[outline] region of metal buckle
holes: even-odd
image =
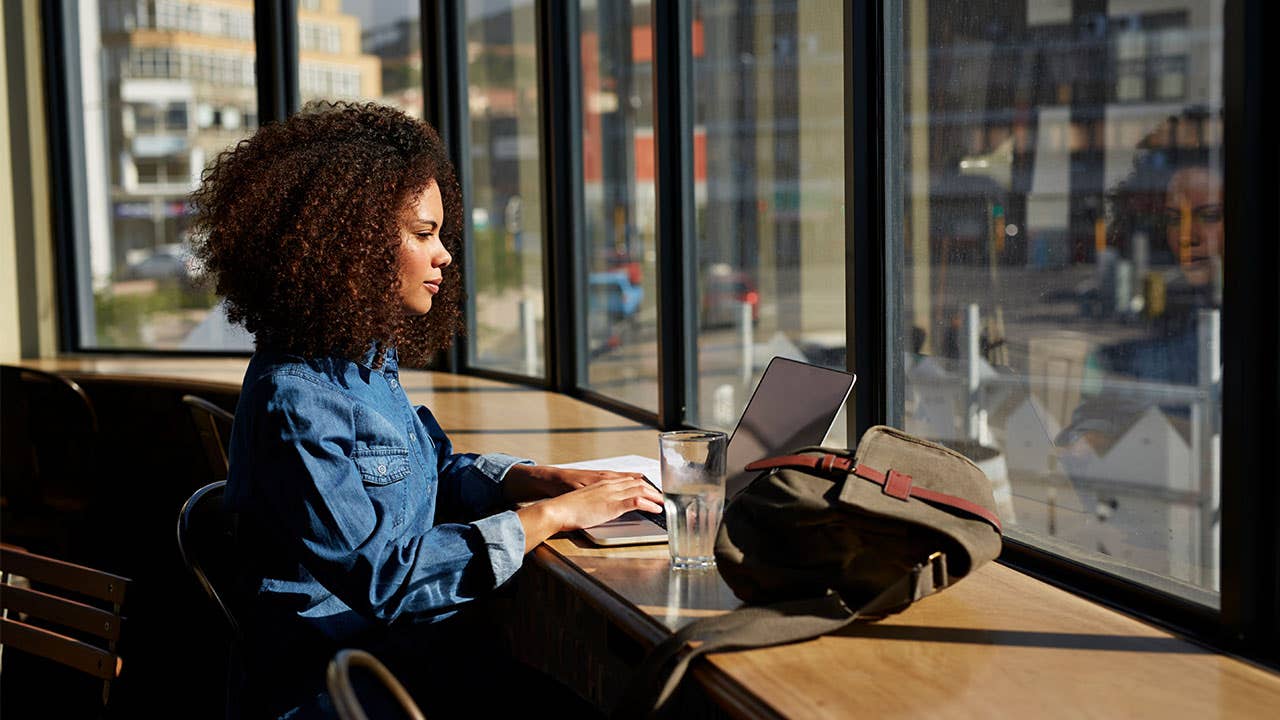
[[[929,556],[927,563],[932,568],[932,579],[935,593],[936,592],[948,586],[948,579],[946,555],[940,551],[936,551]]]
[[[912,601],[923,599],[947,587],[947,566],[945,553],[938,551],[931,554],[925,562],[917,565],[913,570],[913,586],[911,590]]]

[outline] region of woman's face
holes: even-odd
[[[423,315],[431,309],[434,296],[440,291],[444,268],[451,263],[451,256],[442,243],[440,235],[444,224],[442,197],[438,185],[432,182],[410,202],[402,216],[400,224],[401,242],[399,254],[400,266],[400,293],[405,314]]]
[[[1166,241],[1175,258],[1179,261],[1185,277],[1192,285],[1203,285],[1212,281],[1215,271],[1212,263],[1221,257],[1223,250],[1223,200],[1221,179],[1214,169],[1203,167],[1193,167],[1179,170],[1170,181],[1166,195]]]

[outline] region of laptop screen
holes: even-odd
[[[758,459],[788,453],[800,447],[822,443],[836,416],[844,404],[856,378],[850,373],[815,366],[775,356],[765,371],[732,436],[727,449],[728,460],[726,484],[726,502],[747,486],[756,473],[747,473],[744,466]]]

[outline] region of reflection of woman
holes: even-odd
[[[1214,153],[1200,142],[1209,118],[1196,108],[1170,120],[1145,140],[1135,159],[1133,171],[1111,194],[1111,243],[1131,258],[1139,253],[1135,243],[1151,238],[1150,277],[1136,279],[1146,285],[1144,312],[1151,320],[1148,337],[1109,346],[1100,351],[1095,363],[1103,370],[1135,379],[1184,384],[1197,383],[1196,351],[1198,311],[1219,305],[1223,240],[1221,175],[1213,163]]]
[[[462,606],[495,590],[519,568],[524,554],[556,532],[601,523],[633,508],[659,512],[660,496],[637,476],[539,467],[503,454],[457,454],[429,409],[411,406],[399,381],[399,361],[418,363],[448,343],[460,320],[460,274],[455,263],[463,228],[458,187],[440,140],[428,126],[388,107],[339,105],[271,124],[217,159],[193,198],[197,213],[197,252],[226,300],[228,316],[254,334],[257,348],[244,379],[231,442],[227,502],[239,515],[239,542],[247,609],[245,670],[271,713],[281,713],[313,697],[328,659],[339,646],[367,647],[395,669],[428,708],[485,709],[504,696],[502,658],[479,656]],[[512,512],[511,502],[552,497]]]
[[[1223,251],[1223,237],[1222,184],[1220,175],[1215,168],[1205,165],[1187,165],[1176,170],[1169,181],[1165,194],[1165,237],[1167,246],[1177,259],[1181,272],[1191,286],[1203,287],[1218,281],[1218,272]]]
[[[1156,486],[1169,486],[1174,480],[1168,473],[1186,473],[1186,467],[1166,468],[1145,455],[1146,450],[1122,450],[1119,441],[1155,406],[1174,431],[1187,428],[1189,403],[1162,395],[1160,388],[1171,384],[1189,386],[1199,383],[1200,310],[1215,307],[1220,296],[1223,239],[1221,178],[1209,149],[1197,141],[1204,136],[1206,116],[1193,111],[1171,120],[1146,139],[1135,158],[1133,172],[1111,193],[1111,244],[1131,258],[1141,254],[1140,244],[1150,239],[1150,269],[1140,281],[1144,291],[1144,336],[1100,347],[1089,359],[1087,374],[1102,374],[1140,382],[1136,392],[1100,392],[1088,378],[1084,385],[1096,388],[1073,413],[1070,425],[1058,436],[1059,462],[1093,508],[1095,550],[1103,554],[1119,553],[1150,569],[1169,572],[1158,560],[1137,561],[1137,555],[1146,552],[1149,558],[1164,557],[1166,541],[1149,532],[1136,532],[1132,524],[1110,522],[1118,512],[1131,518],[1155,501],[1135,501],[1106,489],[1115,477],[1098,477],[1097,457],[1114,452],[1134,452],[1110,467],[1123,466],[1129,480]]]
[[[1130,258],[1138,254],[1137,243],[1152,238],[1149,278],[1137,278],[1161,292],[1147,292],[1145,313],[1149,319],[1146,336],[1101,347],[1089,360],[1092,372],[1153,383],[1195,385],[1199,380],[1199,311],[1219,305],[1223,243],[1222,188],[1221,175],[1213,163],[1214,152],[1202,143],[1211,119],[1200,109],[1191,109],[1165,123],[1143,141],[1135,158],[1133,170],[1111,194],[1110,243]],[[1091,440],[1091,445],[1105,447],[1119,438],[1140,415],[1157,402],[1157,398],[1104,395],[1086,400],[1074,413],[1071,423],[1058,438],[1059,445],[1082,449],[1081,440]],[[1183,402],[1161,407],[1167,417],[1187,416],[1187,404]]]

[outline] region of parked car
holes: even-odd
[[[188,284],[192,282],[192,259],[182,246],[161,246],[145,258],[126,267],[120,279],[127,280],[150,280]]]
[[[702,291],[701,306],[701,327],[715,327],[736,325],[740,319],[744,303],[750,306],[752,324],[759,322],[759,305],[760,297],[753,282],[746,273],[734,270],[726,264],[721,263],[712,266],[706,275]]]

